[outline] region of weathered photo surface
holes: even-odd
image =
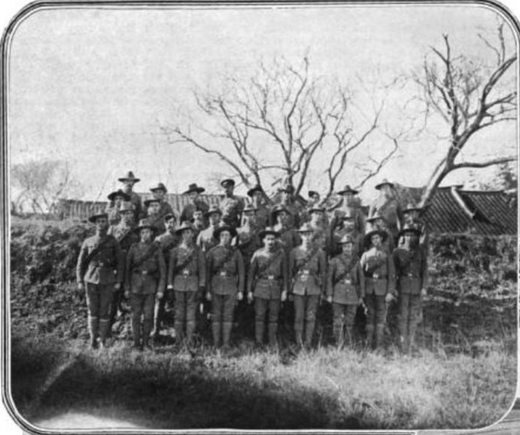
[[[4,306],[7,404],[27,430],[95,429],[156,430],[210,429],[465,430],[489,426],[506,416],[517,395],[517,144],[518,29],[508,12],[493,4],[245,4],[237,5],[154,2],[139,4],[34,4],[14,19],[4,38],[4,150],[8,258]]]

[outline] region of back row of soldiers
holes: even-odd
[[[412,344],[420,313],[420,303],[427,284],[426,231],[419,218],[421,208],[410,206],[402,211],[391,194],[392,184],[386,179],[375,187],[383,193],[371,207],[368,219],[354,203],[357,191],[347,186],[339,192],[343,201],[327,211],[321,206],[317,192],[309,192],[309,203],[304,209],[293,200],[294,189],[290,185],[280,188],[280,203],[268,206],[266,194],[258,186],[248,191],[249,203],[234,195],[234,180],[223,180],[224,197],[218,206],[209,207],[199,196],[205,189],[192,183],[185,194],[190,196],[190,202],[177,217],[165,199],[167,191],[162,182],[150,189],[153,197],[142,204],[139,196],[131,189],[138,180],[131,172],[120,180],[125,188],[108,195],[112,202],[106,212],[88,218],[97,227],[96,235],[84,241],[78,260],[77,275],[79,289],[86,290],[89,313],[89,327],[92,347],[105,346],[123,293],[131,301],[134,347],[149,347],[150,336],[158,336],[166,300],[174,301],[176,339],[191,345],[195,331],[197,306],[202,298],[212,302],[212,332],[214,344],[229,347],[236,304],[254,303],[254,332],[256,344],[262,345],[266,328],[269,344],[276,345],[281,303],[288,299],[294,302],[294,329],[296,344],[309,348],[313,337],[319,299],[332,303],[334,336],[338,345],[350,344],[356,310],[361,303],[367,312],[366,342],[374,348],[382,345],[388,303],[397,296],[399,301],[399,337],[403,350],[408,350]]]

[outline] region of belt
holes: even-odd
[[[234,277],[235,275],[236,274],[232,274],[225,271],[220,271],[214,274],[215,276],[228,277]]]
[[[150,271],[144,270],[134,270],[133,272],[134,274],[143,275],[147,275],[155,273]]]
[[[279,280],[280,278],[273,275],[265,275],[267,276],[262,276],[258,278],[261,279],[268,280],[270,281]]]
[[[92,265],[97,268],[108,267],[112,267],[114,266],[110,263],[98,262],[100,263],[96,263]]]
[[[187,277],[193,274],[191,272],[189,269],[183,269],[180,274],[183,277]]]
[[[386,275],[382,275],[375,273],[371,275],[365,275],[369,278],[371,278],[375,280],[380,280],[387,279],[387,277]]]
[[[412,273],[408,273],[408,274],[403,275],[408,278],[419,278],[419,276]]]

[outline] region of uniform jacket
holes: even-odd
[[[331,245],[330,256],[334,257],[342,253],[342,248],[340,244],[341,239],[346,235],[350,235],[354,240],[354,248],[356,252],[357,257],[360,259],[364,251],[364,238],[359,232],[355,231],[347,231],[344,227],[339,227],[332,233],[331,240]]]
[[[375,294],[380,296],[395,292],[395,270],[392,256],[384,248],[378,249],[372,247],[363,254],[360,261],[365,278],[365,293],[368,295]]]
[[[263,246],[258,235],[258,231],[253,227],[244,226],[237,229],[237,235],[235,238],[235,244],[240,251],[242,255],[246,267],[249,267],[252,257],[255,252]]]
[[[428,274],[427,257],[423,249],[419,247],[414,249],[408,249],[404,247],[397,247],[393,253],[393,259],[395,267],[397,287],[399,294],[419,294],[421,290],[427,286],[428,282]]]
[[[330,236],[330,231],[327,225],[318,226],[310,225],[313,230],[313,244],[321,249],[327,254],[330,252],[331,239]]]
[[[272,225],[271,220],[271,210],[269,206],[265,204],[261,204],[256,206],[257,207],[256,216],[256,224],[255,224],[259,230],[261,230],[267,227]]]
[[[301,244],[301,238],[298,232],[292,228],[287,226],[283,226],[279,224],[274,226],[275,230],[280,233],[280,245],[288,255],[292,249]]]
[[[126,271],[127,269],[125,288],[130,290],[134,294],[154,294],[157,292],[164,292],[166,280],[166,266],[163,253],[160,246],[150,241],[146,243],[142,242],[138,242],[131,247],[128,253],[126,263]]]
[[[310,251],[305,251],[301,245],[292,250],[289,257],[289,276],[292,281],[292,293],[299,295],[319,295],[325,293],[325,287],[327,271],[327,267],[325,254],[323,250],[312,246]]]
[[[76,272],[78,283],[88,282],[94,284],[103,284],[121,283],[123,279],[124,259],[121,249],[115,238],[108,234],[103,236],[96,234],[83,242],[78,259]],[[102,248],[91,260],[88,264],[86,262],[88,255],[102,243],[104,244]]]
[[[191,203],[191,202],[186,205],[183,209],[181,213],[180,220],[180,222],[187,221],[191,221],[193,217],[193,213],[196,208],[197,207],[204,211],[204,215],[209,209],[209,207],[207,203],[201,200],[196,200],[196,204]]]
[[[126,194],[130,196],[130,201],[134,206],[134,221],[137,222],[141,219],[145,217],[146,213],[144,212],[142,203],[141,198],[138,194],[133,191],[129,192],[125,192]]]
[[[139,237],[134,230],[135,226],[131,225],[127,226],[122,221],[115,225],[109,227],[108,234],[114,236],[118,243],[125,257],[129,250],[131,246],[139,241]]]
[[[170,260],[168,272],[168,286],[172,286],[175,291],[198,291],[199,287],[205,287],[206,283],[206,269],[204,253],[195,244],[188,246],[181,244],[170,251]],[[190,260],[185,266],[181,268],[186,262],[190,256]]]
[[[219,207],[222,212],[222,218],[223,222],[235,228],[240,225],[240,220],[241,214],[244,208],[244,203],[242,199],[233,195],[229,197],[225,197],[220,201]]]
[[[348,206],[344,205],[339,208],[334,210],[331,222],[331,229],[333,230],[339,225],[344,215],[345,216],[347,211],[353,212],[355,216],[355,220],[356,228],[360,234],[364,234],[366,228],[365,216],[359,208],[355,206]]]
[[[380,196],[371,204],[369,211],[369,215],[371,216],[377,212],[378,212],[383,216],[385,221],[388,226],[388,230],[395,236],[397,235],[398,231],[402,224],[403,218],[402,209],[397,199]]]
[[[287,257],[285,253],[282,249],[276,249],[270,253],[265,247],[256,251],[252,257],[248,279],[248,292],[253,292],[255,297],[266,299],[280,299],[282,291],[287,291],[288,287],[288,272]],[[271,262],[268,268],[264,267]]]
[[[327,284],[327,296],[332,296],[333,302],[343,304],[358,304],[360,298],[365,297],[365,279],[358,256],[347,256],[342,253],[331,260],[329,266]]]
[[[159,213],[151,215],[147,216],[148,223],[157,229],[157,233],[155,234],[162,234],[166,232],[166,228],[164,220],[164,216],[163,216]]]
[[[214,238],[214,232],[219,226],[211,226],[199,232],[196,241],[197,246],[204,252],[208,252],[212,248],[219,244],[219,241]]]
[[[169,265],[170,253],[173,248],[177,246],[180,242],[180,237],[167,231],[164,233],[156,237],[154,241],[156,243],[160,246],[164,256],[165,262],[167,266]]]
[[[207,290],[214,294],[224,295],[229,294],[235,294],[238,292],[244,292],[245,286],[245,271],[244,262],[240,251],[236,248],[231,246],[225,247],[220,244],[210,249],[206,256],[207,278]]]
[[[110,205],[106,208],[105,212],[107,213],[108,217],[108,221],[111,226],[117,225],[121,220],[121,217],[117,206],[113,205]]]

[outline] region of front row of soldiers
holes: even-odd
[[[240,236],[235,228],[226,224],[216,227],[213,233],[214,246],[205,252],[195,242],[193,225],[185,221],[174,231],[175,218],[172,214],[165,219],[168,231],[154,239],[158,228],[143,219],[135,229],[131,225],[133,207],[122,204],[120,211],[123,220],[116,226],[109,229],[107,214],[98,214],[88,218],[96,227],[96,234],[84,241],[78,260],[77,271],[78,288],[86,292],[91,347],[105,346],[111,331],[111,307],[120,303],[122,287],[131,307],[134,346],[141,349],[150,347],[150,336],[157,335],[165,298],[174,302],[174,323],[176,338],[181,343],[192,344],[196,328],[196,312],[201,299],[212,302],[212,332],[214,345],[229,348],[236,304],[244,300],[254,304],[254,334],[256,344],[263,345],[266,331],[269,344],[276,345],[281,305],[288,299],[294,302],[294,331],[296,343],[303,348],[311,347],[319,303],[323,298],[333,305],[333,335],[339,346],[352,343],[354,321],[359,304],[366,309],[366,339],[369,346],[376,348],[382,345],[388,305],[392,299],[399,298],[399,342],[405,352],[412,346],[421,311],[421,300],[424,295],[427,282],[426,254],[419,244],[420,229],[408,225],[398,234],[402,242],[391,252],[388,247],[389,233],[374,226],[364,236],[366,251],[360,252],[362,244],[355,233],[345,233],[337,243],[341,251],[328,261],[311,223],[305,223],[295,233],[302,243],[287,250],[276,227],[267,227],[257,234],[263,246],[249,255],[239,250]],[[154,307],[157,322],[154,329]],[[249,266],[247,277],[245,260]]]

